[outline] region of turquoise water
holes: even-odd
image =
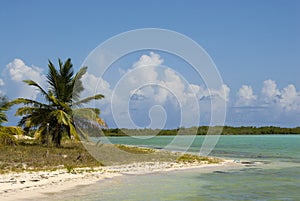
[[[235,158],[239,159],[243,158],[252,159],[279,160],[283,161],[300,162],[300,135],[227,135],[225,136],[220,136],[218,142],[214,148],[210,155],[213,156],[228,158]],[[157,136],[157,137],[146,139],[140,139],[129,137],[112,137],[108,138],[109,142],[114,144],[117,143],[131,145],[135,145],[156,148],[164,148],[170,144],[171,144],[175,137],[178,143],[171,148],[174,150],[182,151],[186,149],[185,145],[192,141],[192,143],[188,150],[190,152],[199,153],[201,146],[203,143],[205,136]],[[183,146],[180,146],[180,142],[181,141]]]
[[[226,157],[238,160],[260,161],[261,165],[253,165],[225,168],[220,167],[167,172],[142,175],[128,175],[100,181],[94,185],[79,187],[78,188],[51,196],[50,200],[89,200],[93,201],[97,200],[110,201],[118,200],[137,201],[141,200],[150,201],[159,200],[186,201],[252,200],[266,201],[267,200],[300,200],[300,135],[274,135],[270,136],[221,136],[214,150],[211,154],[213,156]],[[163,148],[172,141],[173,136],[165,136],[144,140],[134,139],[129,137],[115,138],[108,139],[114,143],[120,143],[132,145],[139,145],[159,148]],[[203,140],[202,136],[198,135],[188,151],[199,152]],[[176,150],[185,150],[177,145]],[[189,136],[181,136],[183,141]]]
[[[177,171],[164,173],[159,173],[143,175],[118,177],[111,180],[101,181],[96,184],[89,186],[85,186],[80,188],[65,192],[52,198],[51,200],[62,200],[66,201],[77,200],[88,200],[118,201],[122,200],[131,201],[191,201],[217,201],[224,200],[228,201],[235,200],[259,200],[263,201],[268,200],[300,200],[300,195],[299,191],[300,187],[299,179],[300,181],[300,167],[288,167],[290,168],[270,169],[259,169],[251,168],[231,170],[221,171],[216,170],[211,173],[204,173],[200,170]]]

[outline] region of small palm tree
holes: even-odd
[[[106,126],[103,120],[99,118],[100,110],[95,108],[79,108],[82,104],[87,103],[92,100],[96,100],[104,98],[103,94],[99,94],[80,100],[79,99],[79,95],[84,89],[81,80],[82,76],[86,73],[88,67],[82,67],[75,75],[74,73],[71,59],[67,59],[64,63],[58,58],[59,68],[57,70],[50,60],[48,66],[47,82],[49,85],[48,91],[45,91],[39,84],[32,80],[24,80],[28,85],[36,87],[45,98],[47,103],[44,103],[34,100],[22,98],[18,98],[10,103],[11,105],[18,104],[23,104],[23,107],[18,108],[15,115],[22,116],[19,125],[23,127],[25,131],[35,130],[35,136],[45,143],[48,133],[52,137],[52,141],[56,146],[60,146],[63,135],[73,136],[77,139],[88,136],[79,127],[75,127],[75,118],[84,120],[87,122],[93,122],[97,121],[101,126]]]
[[[9,108],[8,100],[7,97],[1,97],[0,100],[0,144],[9,145],[13,145],[17,144],[16,137],[15,139],[14,135],[23,135],[24,133],[24,132],[20,127],[12,126],[2,126],[2,124],[8,121],[7,117],[6,112]]]

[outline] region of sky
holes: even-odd
[[[300,2],[296,0],[285,1],[281,0],[245,1],[225,0],[200,1],[194,0],[186,1],[172,0],[160,1],[156,0],[146,1],[75,1],[1,0],[0,8],[0,95],[13,99],[20,97],[39,99],[37,91],[25,85],[22,80],[31,79],[36,81],[46,88],[47,63],[49,58],[56,65],[58,57],[64,60],[71,58],[76,71],[85,63],[86,59],[95,48],[116,35],[136,29],[155,28],[170,30],[184,35],[200,45],[213,61],[222,79],[223,83],[218,88],[210,88],[206,84],[207,80],[197,74],[188,62],[170,53],[154,49],[132,52],[114,62],[103,76],[99,77],[95,71],[90,70],[83,79],[86,89],[83,95],[91,95],[96,92],[105,94],[106,98],[94,104],[102,110],[101,115],[107,122],[110,127],[159,128],[172,128],[214,124],[212,115],[222,115],[223,104],[226,103],[226,117],[223,124],[235,126],[264,126],[268,125],[292,127],[300,126]],[[10,126],[16,124],[19,118],[14,116],[14,108],[8,114]],[[102,55],[99,59],[105,61],[109,55]],[[156,86],[142,86],[146,83],[156,83]]]

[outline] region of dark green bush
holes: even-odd
[[[0,132],[0,145],[16,145],[18,144],[16,138],[12,135],[5,133]]]

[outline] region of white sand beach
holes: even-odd
[[[242,164],[229,160],[223,160],[225,161],[218,164],[188,163],[190,164],[163,162],[154,162],[134,163],[125,165],[100,167],[91,169],[89,168],[77,168],[70,172],[65,169],[62,169],[54,171],[49,171],[27,172],[4,174],[0,175],[0,196],[2,201],[17,200],[24,200],[44,196],[48,194],[70,189],[80,185],[88,185],[104,179],[108,179],[120,176],[126,174],[145,174],[154,172],[158,172],[180,170],[192,168],[229,167],[241,166]]]

